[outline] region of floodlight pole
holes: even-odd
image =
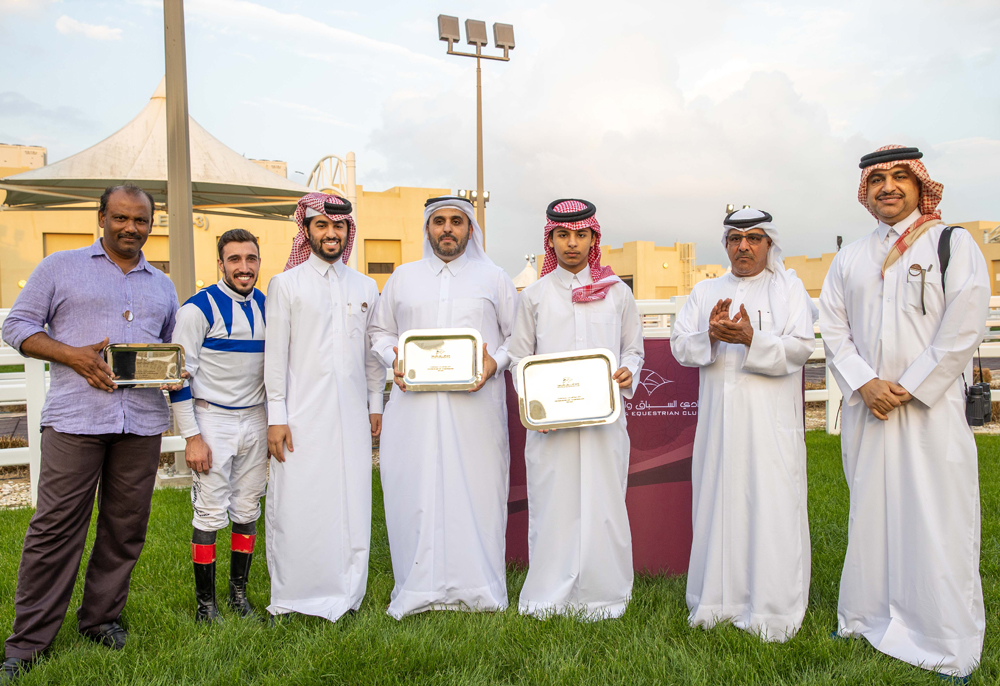
[[[461,52],[453,50],[454,40],[448,40],[448,47],[447,54],[454,55],[472,57],[476,58],[477,64],[476,70],[477,86],[477,179],[476,212],[477,221],[483,231],[485,245],[485,212],[483,158],[482,94],[481,73],[481,59],[485,59],[501,61],[509,61],[508,48],[504,47],[504,56],[483,55],[481,51],[481,45],[476,44],[476,53]]]
[[[482,104],[481,63],[481,46],[477,45],[476,50],[477,105],[477,185],[476,208],[477,221],[483,233],[484,249],[485,247],[485,214],[484,183]]]
[[[168,180],[167,185],[167,207],[168,213],[170,274],[180,302],[184,302],[195,293],[195,285],[189,126],[187,91],[183,0],[163,0],[164,18],[166,93],[167,157]]]

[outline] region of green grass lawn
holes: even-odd
[[[707,632],[687,627],[683,578],[641,577],[636,580],[632,602],[623,619],[587,625],[563,618],[543,622],[519,616],[514,608],[498,614],[427,613],[396,622],[385,614],[393,582],[379,486],[376,478],[371,566],[367,596],[359,613],[336,622],[297,616],[275,627],[233,619],[220,627],[197,627],[193,620],[193,587],[190,557],[190,506],[187,492],[157,491],[145,550],[136,568],[124,620],[131,633],[127,649],[117,654],[84,641],[76,632],[75,611],[81,596],[82,573],[66,620],[49,657],[24,679],[22,684],[333,684],[456,683],[623,684],[942,684],[934,675],[876,653],[865,641],[834,641],[827,637],[835,628],[839,577],[846,544],[848,494],[841,469],[838,439],[819,432],[808,433],[813,574],[810,604],[801,633],[784,645],[766,644],[729,626]],[[982,569],[989,629],[982,664],[972,684],[1000,683],[996,631],[1000,593],[997,547],[1000,507],[999,437],[979,437],[983,499]],[[12,605],[20,547],[31,511],[0,511],[0,594],[4,599],[0,624],[7,632],[14,618]],[[249,595],[259,609],[267,605],[269,590],[261,541]],[[219,536],[220,594],[228,574],[228,537]],[[513,608],[525,576],[524,569],[509,569],[508,588]]]

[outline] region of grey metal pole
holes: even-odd
[[[164,20],[166,83],[167,165],[168,166],[167,201],[169,232],[170,275],[182,303],[195,293],[195,284],[190,151],[183,0],[163,0]]]
[[[477,221],[483,232],[484,246],[485,248],[485,212],[483,158],[483,138],[482,107],[481,60],[477,56],[477,67],[476,71],[477,79],[477,185],[476,208]],[[477,44],[477,53],[481,50]]]

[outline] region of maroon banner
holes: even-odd
[[[633,544],[633,566],[637,572],[677,574],[686,574],[692,538],[691,462],[698,407],[698,369],[680,366],[672,356],[668,339],[645,339],[645,361],[632,398],[624,401],[623,413],[627,418],[631,447],[626,505],[628,510]],[[511,460],[506,547],[508,561],[528,562],[528,511],[524,454],[526,430],[520,423],[517,398],[509,372],[507,378],[507,402]]]

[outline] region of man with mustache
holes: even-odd
[[[192,471],[193,536],[192,545],[197,608],[195,621],[211,623],[222,620],[215,601],[215,545],[217,533],[232,521],[229,592],[229,606],[242,616],[253,616],[246,590],[255,541],[257,522],[266,481],[267,439],[264,386],[265,297],[256,287],[260,262],[257,237],[242,228],[225,232],[218,241],[218,267],[224,277],[217,283],[196,293],[179,309],[172,340],[184,347],[189,386],[170,394],[179,431],[186,440],[185,458]]]
[[[878,222],[873,232],[843,248],[833,260],[820,294],[820,323],[827,361],[844,395],[841,445],[845,475],[851,492],[848,546],[840,585],[838,635],[865,638],[876,650],[942,675],[963,679],[977,667],[982,653],[985,618],[980,572],[980,501],[976,444],[966,419],[963,374],[983,338],[990,297],[989,272],[981,251],[966,230],[946,228],[937,209],[944,186],[930,178],[917,149],[892,144],[862,157],[858,200]]]
[[[41,463],[37,508],[26,533],[18,576],[13,632],[6,642],[6,658],[0,680],[12,680],[24,673],[51,644],[61,626],[72,595],[97,493],[99,509],[95,540],[87,567],[82,601],[77,614],[79,632],[88,639],[117,651],[124,648],[128,636],[120,618],[128,597],[130,574],[144,546],[162,434],[169,426],[169,409],[160,388],[119,388],[101,354],[108,343],[158,343],[170,341],[178,306],[176,292],[168,277],[145,260],[141,250],[150,233],[154,209],[153,197],[135,185],[109,186],[99,200],[98,223],[103,232],[93,246],[50,254],[35,268],[3,324],[3,340],[26,356],[49,361],[52,381],[42,410]]]
[[[506,607],[505,546],[509,461],[504,372],[508,365],[507,349],[515,314],[517,292],[508,275],[485,255],[482,235],[469,200],[448,196],[429,199],[425,206],[423,260],[399,266],[387,282],[369,330],[375,354],[395,369],[395,386],[386,409],[385,429],[380,448],[380,467],[395,585],[387,613],[396,618],[429,610],[499,610]],[[484,342],[484,372],[478,385],[470,392],[408,392],[397,363],[398,337],[409,329],[468,327],[478,329]]]
[[[271,579],[271,600],[268,611],[274,616],[295,612],[334,620],[359,608],[366,591],[371,529],[372,437],[380,435],[385,369],[371,352],[367,331],[379,295],[375,281],[346,266],[357,233],[349,202],[338,196],[311,192],[300,199],[294,216],[299,228],[285,272],[272,278],[268,288],[264,374],[268,405],[268,448],[272,457],[265,509],[267,561]]]
[[[592,621],[622,616],[632,595],[633,575],[631,535],[625,499],[629,464],[630,443],[624,413],[611,425],[528,432],[525,448],[529,517],[529,568],[519,599],[519,612],[543,619],[559,613]],[[529,355],[601,348],[612,350],[619,365],[612,377],[623,397],[631,398],[644,357],[642,323],[631,291],[609,268],[600,266],[600,229],[594,204],[584,200],[562,199],[548,205],[543,233],[545,256],[541,278],[521,293],[510,349],[511,367]]]
[[[800,279],[782,263],[778,232],[769,213],[747,207],[725,216],[722,241],[731,260],[731,271],[719,278],[698,282],[677,316],[671,335],[671,351],[681,365],[699,368],[699,412],[692,457],[693,539],[687,583],[689,624],[707,628],[726,621],[767,641],[787,641],[801,628],[809,596],[811,564],[807,511],[806,456],[801,388],[803,366],[815,348],[814,327],[817,312]]]

